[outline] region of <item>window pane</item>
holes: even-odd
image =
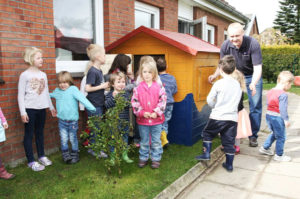
[[[93,8],[92,10],[93,4],[92,0],[54,0],[54,14],[55,36],[55,40],[56,56],[57,60],[61,61],[82,60],[88,60],[86,53],[86,48],[90,43],[94,43],[94,33]]]
[[[135,10],[135,28],[137,28],[143,25],[143,26],[151,28],[155,27],[154,26],[154,15],[150,13],[144,12],[139,10]]]

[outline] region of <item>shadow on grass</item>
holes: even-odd
[[[132,164],[121,163],[122,173],[121,178],[116,172],[110,175],[107,174],[104,165],[104,160],[98,160],[87,154],[86,149],[82,148],[80,154],[80,162],[74,165],[67,165],[62,162],[60,152],[51,155],[50,158],[53,162],[53,165],[48,167],[43,171],[39,172],[33,172],[24,165],[18,167],[13,169],[8,170],[16,175],[16,178],[8,181],[0,180],[0,198],[92,198],[103,198],[107,199],[112,198],[153,198],[164,189],[186,172],[198,162],[193,158],[202,151],[202,141],[200,140],[194,145],[190,147],[172,144],[164,152],[160,168],[155,170],[150,167],[151,161],[146,167],[141,169],[137,167],[138,157],[138,149],[129,155],[136,161]],[[215,139],[213,143],[213,149],[220,145],[220,139]]]

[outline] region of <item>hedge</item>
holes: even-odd
[[[261,47],[262,51],[263,63],[263,79],[269,83],[273,83],[276,82],[277,77],[280,72],[284,70],[288,70],[290,71],[296,76],[300,75],[300,45],[273,45],[271,46],[263,46]]]

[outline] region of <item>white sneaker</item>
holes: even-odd
[[[95,154],[97,153],[92,150],[93,149],[88,149],[88,153],[95,157],[102,158],[106,158],[109,156],[107,154],[102,151],[100,151],[100,154]]]
[[[275,154],[274,159],[276,161],[287,162],[291,161],[291,157],[287,156],[283,154],[282,156],[277,156],[279,155]]]
[[[52,165],[52,161],[50,160],[45,156],[40,158],[39,157],[39,161],[42,165],[46,166],[48,166]]]
[[[275,155],[274,154],[274,152],[270,149],[272,148],[266,149],[262,146],[261,146],[259,150],[260,153],[265,154],[271,156]]]
[[[41,171],[45,169],[45,166],[38,163],[39,162],[33,161],[35,162],[28,163],[28,167],[32,169],[34,171]]]

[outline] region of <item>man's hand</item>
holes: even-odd
[[[252,96],[254,96],[256,93],[256,85],[253,83],[252,82],[249,86],[249,87],[252,92]]]

